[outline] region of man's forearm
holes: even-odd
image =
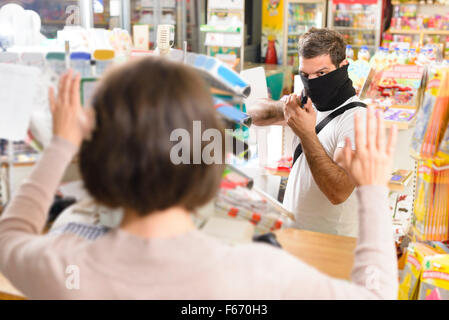
[[[283,113],[284,103],[281,101],[277,101],[266,99],[260,99],[256,102],[248,106],[248,113],[251,117],[254,125],[261,126],[273,125],[278,124],[283,124],[284,118],[284,111]]]
[[[339,204],[345,201],[350,196],[354,189],[354,184],[345,171],[330,158],[321,144],[316,134],[312,134],[306,137],[301,137],[301,142],[303,150],[315,181],[321,190],[333,204]]]

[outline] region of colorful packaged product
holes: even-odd
[[[426,93],[423,104],[419,110],[418,109],[417,118],[411,144],[411,154],[416,157],[420,156],[421,151],[424,140],[424,138],[428,128],[431,116],[436,100],[436,96]]]
[[[442,165],[436,161],[428,160],[418,163],[416,195],[414,207],[415,219],[415,226],[414,230],[418,240],[425,241],[446,241],[449,237],[449,167]]]
[[[360,60],[350,62],[349,64],[348,71],[349,78],[353,81],[353,86],[356,90],[357,93],[359,93],[363,86],[369,74],[370,70],[370,65],[367,61],[358,59]]]
[[[443,73],[435,103],[429,122],[428,128],[425,133],[421,150],[420,155],[425,158],[434,158],[437,152],[447,126],[449,118],[449,71],[447,70]]]
[[[412,140],[411,149],[412,154],[416,157],[423,158],[433,158],[436,154],[440,143],[443,137],[445,128],[446,128],[449,115],[449,92],[447,88],[449,84],[449,69],[446,67],[441,67],[433,66],[430,70],[428,83],[426,87],[424,103],[418,112],[416,125]]]
[[[449,254],[438,254],[440,255],[429,256],[424,259],[423,268],[421,276],[418,297],[419,300],[449,300]]]
[[[360,95],[361,100],[371,99],[380,105],[388,105],[389,108],[394,108],[417,109],[421,103],[422,98],[424,71],[424,67],[412,65],[394,65],[383,70],[371,71]]]
[[[393,108],[389,108],[384,114],[384,119],[386,120],[400,122],[408,122],[412,120],[416,113],[416,109]]]
[[[423,263],[425,258],[429,256],[433,256],[439,254],[433,248],[423,243],[418,242],[409,244],[407,251],[406,261],[404,269],[401,273],[400,276],[399,292],[398,295],[399,300],[416,300],[418,295],[419,284],[423,267]]]

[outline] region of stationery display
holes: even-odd
[[[406,262],[404,268],[400,274],[400,281],[398,297],[401,300],[429,299],[439,293],[439,289],[432,293],[432,290],[438,286],[440,289],[445,286],[447,291],[447,271],[449,266],[447,262],[449,255],[445,253],[442,249],[436,248],[427,243],[416,242],[409,244],[406,255]],[[431,263],[435,257],[440,264]],[[433,271],[437,266],[439,274]]]

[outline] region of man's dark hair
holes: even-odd
[[[194,148],[192,147],[193,131],[193,121],[201,121],[201,137],[206,129],[218,129],[222,136],[222,146],[224,146],[224,131],[222,123],[213,107],[213,102],[209,89],[199,75],[193,68],[163,59],[153,57],[131,62],[110,71],[101,82],[93,98],[93,107],[95,111],[96,124],[90,139],[82,144],[80,154],[80,170],[86,189],[98,202],[112,208],[120,207],[132,210],[141,215],[178,206],[192,211],[208,202],[216,195],[224,167],[220,164],[180,164],[176,165],[171,160],[172,147],[182,142],[169,140],[174,129],[185,129],[190,135],[190,158],[192,162]],[[211,142],[197,141],[200,152]]]
[[[338,68],[340,64],[346,57],[346,44],[341,34],[336,31],[325,28],[312,28],[300,37],[298,45],[299,51],[299,56],[309,59],[324,55],[329,55],[333,64]]]

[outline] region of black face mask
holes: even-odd
[[[334,110],[350,98],[354,96],[356,92],[348,75],[348,64],[322,76],[314,79],[309,79],[301,75],[302,82],[303,82],[306,95],[311,99],[317,110],[322,112]]]

